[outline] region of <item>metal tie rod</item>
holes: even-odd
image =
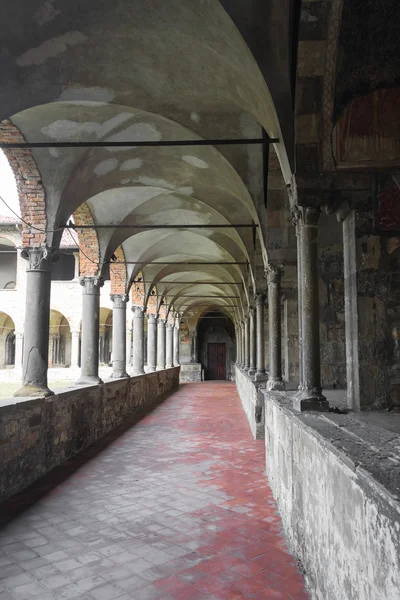
[[[129,225],[68,225],[64,227],[67,229],[139,229],[198,229],[205,228],[203,229],[228,228],[258,228],[259,224],[210,224],[209,225],[203,224],[177,224],[161,225],[157,224]]]
[[[243,285],[243,282],[227,282],[205,281],[171,281],[161,280],[156,282],[152,281],[143,281],[133,280],[131,283],[138,284],[161,285],[159,284],[168,285],[180,285],[184,284],[193,285]]]
[[[66,142],[34,142],[12,143],[0,143],[0,149],[9,149],[56,148],[84,148],[125,147],[129,148],[134,147],[166,147],[189,146],[242,145],[262,145],[280,142],[278,138],[267,138],[255,138],[223,139],[203,140],[205,139],[193,140],[185,140],[135,141],[110,141]]]
[[[248,262],[209,262],[158,262],[136,261],[106,261],[106,264],[114,265],[119,264],[127,265],[125,264],[144,265],[149,266],[158,265],[162,266],[169,265],[185,266],[216,265],[248,265]]]

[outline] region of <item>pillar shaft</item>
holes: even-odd
[[[99,376],[99,342],[100,290],[104,283],[102,277],[80,277],[80,283],[83,288],[82,301],[82,323],[81,346],[81,375],[77,382],[79,384],[92,384],[101,383]]]
[[[132,323],[130,322],[126,329],[126,364],[127,368],[132,366]]]
[[[248,372],[250,365],[250,329],[249,316],[246,316],[244,320],[244,350],[245,354],[244,359],[244,369]]]
[[[174,326],[168,323],[167,322],[166,329],[166,368],[171,368],[174,366],[173,363],[173,338]]]
[[[282,270],[280,266],[269,265],[267,272],[268,284],[268,306],[269,328],[269,374],[267,386],[268,390],[280,390],[284,389],[284,385],[282,377],[282,350],[281,327],[281,282]]]
[[[256,377],[265,377],[265,361],[264,338],[264,294],[256,294],[256,346],[257,350],[256,371]]]
[[[256,312],[254,307],[251,307],[249,315],[250,321],[250,330],[249,328],[250,344],[249,375],[253,376],[256,372],[257,365],[256,360]]]
[[[75,330],[71,332],[71,368],[77,369],[79,366],[79,350],[80,332]]]
[[[297,410],[327,410],[329,406],[327,400],[322,394],[320,371],[320,345],[319,322],[319,281],[318,248],[318,223],[320,210],[312,207],[299,207],[300,242],[300,257],[302,281],[301,290],[301,319],[302,341],[302,363],[303,385],[296,398],[294,406]]]
[[[50,303],[51,274],[52,264],[59,258],[54,250],[46,247],[27,247],[22,250],[21,256],[28,261],[26,284],[26,301],[22,378],[24,386],[13,395],[18,396],[47,396],[52,394],[48,387],[47,377],[48,365],[49,330]]]
[[[179,337],[180,318],[176,316],[174,329],[173,346],[173,356],[174,366],[178,366],[180,365],[179,360],[179,344],[180,342]]]
[[[245,356],[246,351],[245,348],[245,328],[244,323],[242,320],[240,324],[241,330],[241,368],[244,370],[246,357]]]
[[[148,371],[153,373],[156,369],[157,349],[157,315],[149,314],[148,317],[148,339],[147,337],[148,347],[147,357]]]
[[[126,308],[129,297],[124,294],[110,295],[113,303],[112,352],[112,368],[113,366],[112,378],[124,378],[128,377],[128,373],[126,371]]]
[[[303,283],[302,272],[302,251],[301,234],[302,230],[299,215],[295,215],[293,222],[296,228],[297,248],[297,264],[298,286],[298,312],[299,348],[299,384],[298,389],[303,390],[303,358],[302,360],[303,344],[302,319],[302,287]]]
[[[238,323],[236,327],[236,366],[240,368],[241,362],[241,333],[240,324]]]
[[[157,326],[157,370],[164,370],[166,366],[166,320],[159,318]]]
[[[133,333],[132,356],[132,376],[139,376],[145,374],[144,367],[144,311],[142,307],[138,306],[132,306],[133,320]]]

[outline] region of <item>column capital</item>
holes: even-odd
[[[171,329],[171,331],[174,327],[174,325],[168,322],[166,324],[167,329]]]
[[[263,292],[256,292],[255,296],[254,294],[254,300],[255,298],[256,305],[264,304],[266,296],[267,295]]]
[[[110,298],[113,303],[113,308],[119,309],[120,308],[121,309],[126,307],[126,304],[129,300],[129,296],[125,294],[112,294],[111,293]]]
[[[292,219],[293,225],[317,226],[321,212],[321,209],[318,207],[307,205],[296,205],[292,210]]]
[[[144,318],[144,307],[137,305],[133,305],[131,309],[133,313],[133,318]]]
[[[156,323],[158,319],[158,314],[150,313],[146,313],[146,318],[148,319],[149,323]]]
[[[283,267],[283,263],[275,262],[277,263],[273,262],[268,264],[265,273],[267,278],[268,284],[280,284],[281,278],[284,273]]]
[[[21,251],[21,257],[28,261],[27,271],[33,271],[50,272],[53,263],[59,261],[59,255],[58,251],[45,245],[46,246],[30,247],[24,247]]]
[[[104,281],[102,277],[94,276],[85,276],[79,278],[80,285],[84,288],[83,291],[84,295],[100,295],[100,288],[104,286]]]
[[[158,318],[158,326],[165,326],[166,324],[166,320],[159,317]]]

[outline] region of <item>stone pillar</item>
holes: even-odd
[[[112,332],[112,363],[113,371],[111,377],[114,378],[125,378],[129,377],[126,371],[126,307],[129,297],[124,294],[110,295],[110,297],[113,303]]]
[[[197,331],[195,331],[190,333],[191,347],[191,362],[193,363],[197,363],[198,361],[197,337]]]
[[[14,369],[20,372],[21,372],[22,369],[23,353],[24,337],[22,332],[15,332],[15,362]]]
[[[249,315],[250,323],[249,333],[250,341],[250,349],[249,370],[248,374],[253,377],[256,373],[256,366],[257,368],[256,361],[256,312],[254,307],[250,307]]]
[[[143,307],[132,305],[133,319],[133,333],[132,356],[132,376],[139,376],[145,374],[144,367],[144,311]]]
[[[92,276],[90,277],[80,277],[80,283],[83,288],[82,303],[82,323],[81,346],[81,375],[76,384],[97,384],[102,382],[98,375],[99,369],[99,342],[100,290],[104,283],[101,277]]]
[[[58,255],[52,248],[44,247],[27,247],[22,249],[21,256],[28,261],[26,281],[26,303],[22,377],[24,386],[13,395],[18,397],[31,396],[48,396],[54,394],[49,390],[47,380],[49,336],[50,298],[52,264],[58,259]]]
[[[269,328],[269,374],[267,386],[267,390],[283,390],[285,386],[282,377],[282,346],[281,323],[281,284],[282,268],[279,266],[269,265],[267,272],[268,286],[268,306]]]
[[[236,327],[236,365],[239,369],[240,368],[241,362],[241,332],[240,323],[238,323]]]
[[[299,207],[298,213],[300,233],[300,258],[302,278],[301,293],[301,305],[302,355],[302,373],[303,377],[302,388],[298,393],[294,401],[294,408],[299,411],[308,410],[314,410],[327,411],[330,405],[322,393],[320,370],[319,297],[318,239],[318,223],[320,210],[313,207]]]
[[[244,370],[248,372],[250,365],[250,343],[249,320],[249,316],[246,316],[244,320],[244,354],[245,352],[244,361]]]
[[[260,293],[255,296],[256,304],[256,356],[257,354],[256,363],[256,379],[259,379],[265,377],[265,360],[264,337],[264,294]]]
[[[298,287],[298,323],[299,341],[298,345],[299,351],[299,383],[298,388],[301,392],[303,388],[303,371],[302,373],[303,363],[302,355],[303,345],[302,320],[302,286],[303,282],[302,271],[302,257],[301,259],[302,245],[301,240],[302,230],[300,222],[300,213],[297,208],[293,214],[293,223],[296,227],[297,249],[297,265]]]
[[[157,370],[164,370],[166,367],[166,320],[159,318],[157,326]]]
[[[241,369],[244,369],[245,363],[245,328],[244,321],[240,321],[241,335],[241,363],[240,365]]]
[[[174,366],[180,366],[179,359],[179,351],[180,337],[179,333],[180,323],[180,318],[178,315],[175,319],[174,333],[173,344],[173,356]]]
[[[132,331],[131,322],[127,325],[126,332],[126,362],[127,368],[131,367],[132,365]]]
[[[77,280],[79,279],[80,269],[80,263],[79,252],[74,252],[73,254],[75,262],[74,265],[74,279]]]
[[[76,370],[79,368],[79,347],[80,335],[80,331],[74,330],[72,331],[71,332],[71,368],[72,368]]]
[[[148,371],[151,372],[156,371],[157,345],[157,323],[158,315],[152,314],[148,314],[148,339],[147,337],[148,345],[147,357]]]
[[[173,344],[174,326],[168,323],[167,322],[166,329],[166,368],[171,368],[174,366],[173,363]]]

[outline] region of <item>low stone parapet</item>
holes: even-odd
[[[202,381],[202,367],[201,363],[189,363],[185,364],[181,364],[180,377],[180,382],[198,382]]]
[[[255,382],[246,372],[235,366],[235,382],[242,405],[250,426],[254,439],[264,439],[265,432],[264,417],[264,397],[259,392],[266,387],[267,380]]]
[[[179,384],[179,366],[141,376],[111,381],[99,385],[69,388],[50,397],[33,399],[15,398],[0,406],[0,501],[24,488],[41,476],[99,439],[125,421],[149,409],[160,401],[163,395],[176,389]]]
[[[265,432],[267,476],[279,508],[290,545],[304,572],[313,600],[398,600],[400,584],[400,435],[361,422],[350,415],[330,413],[295,413],[292,408],[293,397],[288,393],[262,391],[265,398]]]

